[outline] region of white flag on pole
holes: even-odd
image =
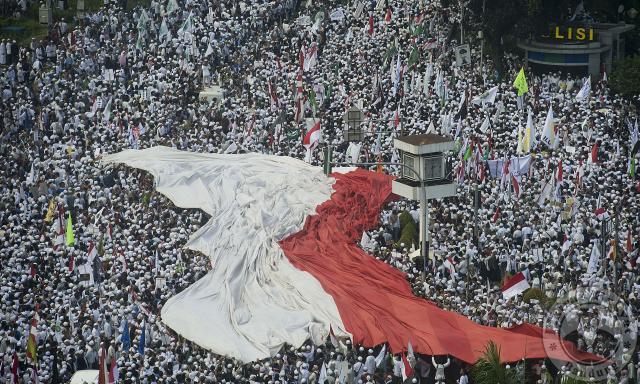
[[[472,103],[478,105],[483,105],[486,103],[494,103],[498,92],[498,86],[496,86],[492,88],[477,96],[472,99]]]
[[[593,246],[590,257],[588,266],[587,271],[588,274],[592,274],[597,272],[601,256],[599,248],[599,241],[595,239]]]
[[[590,93],[591,87],[591,83],[590,76],[588,76],[582,87],[576,96],[576,100],[581,101],[583,101],[587,99]]]
[[[554,118],[552,106],[550,104],[548,113],[545,121],[543,133],[541,140],[547,147],[552,148],[555,141]]]

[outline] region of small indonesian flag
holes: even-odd
[[[108,380],[109,384],[113,384],[117,383],[119,376],[119,372],[117,368],[117,364],[114,356],[111,357],[109,372],[109,375]]]
[[[303,145],[307,148],[312,149],[316,147],[319,142],[321,134],[320,125],[319,119],[306,134],[303,140]]]
[[[602,220],[608,218],[609,216],[608,212],[602,207],[598,207],[594,212],[594,213],[598,219]]]
[[[306,48],[303,44],[300,50],[299,55],[300,70],[302,71],[304,70],[305,58],[305,54]]]
[[[563,171],[562,160],[559,160],[556,174],[556,180],[559,184],[560,183],[563,181]]]
[[[519,272],[507,281],[505,283],[501,288],[503,297],[506,300],[519,294],[530,288],[530,286],[523,272]]]
[[[374,18],[372,14],[370,14],[369,19],[369,26],[368,33],[371,37],[373,35],[374,31]]]
[[[98,384],[108,384],[108,373],[106,359],[106,351],[104,347],[102,347],[99,354],[99,367],[98,380]]]
[[[599,145],[600,145],[598,141],[596,141],[592,148],[590,157],[589,158],[589,162],[594,164],[598,162],[598,157]]]
[[[633,252],[633,237],[631,229],[631,227],[629,227],[627,232],[626,245],[626,249],[627,253],[629,253]]]
[[[495,222],[500,218],[500,209],[501,208],[497,207],[495,212],[492,218],[492,222],[496,223]]]
[[[407,378],[412,377],[414,376],[414,372],[412,368],[407,359],[406,355],[402,354],[402,362],[401,371],[403,379],[403,382],[407,380]]]
[[[517,178],[512,173],[511,175],[511,179],[513,187],[515,197],[517,198],[515,199],[519,199],[521,192],[520,184]]]
[[[93,263],[94,260],[98,255],[97,247],[95,245],[91,240],[89,243],[87,255],[87,259],[89,263]]]

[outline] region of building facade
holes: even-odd
[[[518,42],[518,47],[524,50],[526,59],[531,68],[543,70],[561,70],[578,74],[583,76],[589,74],[597,77],[602,71],[611,72],[613,61],[623,57],[625,52],[624,33],[631,30],[636,26],[623,23],[616,24],[594,23],[591,24],[552,25],[547,35],[535,39]]]

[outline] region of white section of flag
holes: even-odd
[[[272,156],[251,153],[235,155],[188,153],[162,146],[141,150],[128,150],[105,157],[104,161],[111,163],[125,163],[133,167],[149,171],[154,177],[159,192],[167,196],[177,207],[201,209],[213,218],[191,236],[185,247],[205,254],[212,260],[213,267],[203,278],[167,301],[161,312],[162,321],[179,334],[216,354],[230,356],[245,362],[268,358],[278,353],[285,343],[297,348],[310,338],[317,345],[323,344],[329,332],[329,323],[337,337],[348,337],[334,300],[311,274],[295,268],[283,253],[278,241],[302,229],[306,217],[314,213],[317,206],[330,198],[335,180],[324,175],[322,169],[288,157]]]

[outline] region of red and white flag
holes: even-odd
[[[119,378],[119,370],[118,372],[115,356],[112,356],[110,363],[109,372],[109,384],[116,384]]]
[[[495,222],[500,218],[500,207],[496,207],[495,213],[493,214],[492,218],[492,222],[496,223]]]
[[[598,206],[594,212],[594,213],[599,220],[603,220],[609,218],[609,214],[608,213],[603,207],[599,206]]]
[[[309,48],[305,53],[304,63],[303,65],[304,71],[308,71],[312,69],[315,65],[317,61],[318,46],[316,42],[313,42],[309,47]]]
[[[320,122],[319,120],[308,130],[303,139],[303,145],[306,149],[305,161],[309,163],[311,162],[311,158],[312,152],[317,146],[319,142],[321,135]]]
[[[501,289],[502,293],[504,299],[507,300],[527,290],[530,286],[523,272],[520,272],[505,282]]]
[[[443,263],[443,267],[448,271],[451,276],[455,274],[455,263],[451,257],[447,257],[444,261]]]
[[[106,363],[106,351],[104,347],[102,347],[99,353],[99,365],[98,380],[98,384],[108,384],[108,373]]]
[[[299,52],[299,56],[300,70],[303,71],[304,71],[305,65],[305,53],[306,49],[304,45],[302,45],[300,50]]]
[[[338,339],[351,336],[355,340],[374,340],[376,344],[386,342],[399,352],[407,347],[397,344],[412,340],[414,353],[435,356],[449,355],[470,364],[476,361],[490,339],[500,346],[503,361],[552,358],[588,360],[592,356],[579,351],[569,358],[561,344],[553,354],[541,348],[519,348],[526,343],[542,345],[542,336],[524,335],[496,327],[484,327],[455,312],[438,309],[422,298],[414,295],[402,272],[388,267],[368,255],[358,245],[354,235],[361,236],[363,230],[374,228],[381,209],[392,195],[392,176],[359,169],[331,178],[323,176],[320,169],[285,157],[264,155],[207,157],[166,147],[155,147],[136,151],[126,151],[104,157],[106,162],[131,164],[159,176],[155,187],[178,206],[197,208],[217,214],[191,239],[202,245],[202,253],[216,262],[201,284],[195,284],[169,299],[162,307],[163,323],[192,342],[207,346],[214,354],[224,354],[243,362],[267,359],[278,352],[269,348],[274,344],[295,344],[318,335],[309,325],[308,319],[316,319],[328,333],[330,324]],[[246,319],[246,326],[237,327],[233,306],[234,294],[261,298],[245,303],[249,312],[265,314],[259,318]],[[221,239],[213,229],[224,228],[235,225],[244,229]],[[239,261],[255,265],[239,274],[234,272]],[[262,198],[246,200],[256,190],[260,191]],[[384,295],[386,305],[382,308],[375,300]],[[426,343],[436,333],[441,342]],[[373,328],[370,319],[385,318]],[[410,366],[403,364],[406,377],[411,374]],[[230,180],[227,175],[237,173],[244,176]],[[269,212],[257,220],[254,212]],[[232,247],[239,252],[217,252]],[[458,324],[456,331],[451,333],[450,324]],[[363,289],[371,294],[353,295]],[[211,333],[211,324],[216,324],[216,332]],[[367,197],[366,205],[362,203],[362,195]],[[210,187],[203,191],[202,183]]]
[[[512,173],[511,176],[511,180],[514,192],[516,199],[519,199],[521,195],[521,186],[519,181],[517,177]]]
[[[276,90],[274,86],[272,85],[271,81],[268,81],[267,86],[268,84],[268,92],[270,97],[271,107],[279,108],[279,102]]]
[[[373,36],[374,32],[374,19],[373,14],[370,14],[369,19],[369,25],[368,34],[371,36]]]
[[[14,384],[18,384],[19,380],[18,371],[19,366],[19,362],[18,357],[16,352],[14,352],[11,370],[12,376],[12,383]]]
[[[388,8],[386,13],[385,18],[384,20],[386,24],[389,24],[391,22],[392,18],[392,13],[391,8]]]
[[[307,132],[303,140],[303,147],[310,149],[314,149],[319,142],[321,136],[320,121],[318,120]]]
[[[598,155],[600,142],[596,141],[593,146],[591,152],[589,159],[589,163],[595,164],[598,163]]]
[[[87,258],[89,263],[91,264],[98,255],[98,253],[97,248],[93,242],[94,241],[90,241],[89,244],[87,254]]]
[[[563,180],[563,169],[562,160],[559,160],[558,162],[558,166],[556,172],[556,179],[557,183],[561,183]]]
[[[402,362],[401,371],[403,379],[403,382],[407,380],[407,378],[412,377],[414,376],[414,372],[405,354],[403,354],[402,357]]]

